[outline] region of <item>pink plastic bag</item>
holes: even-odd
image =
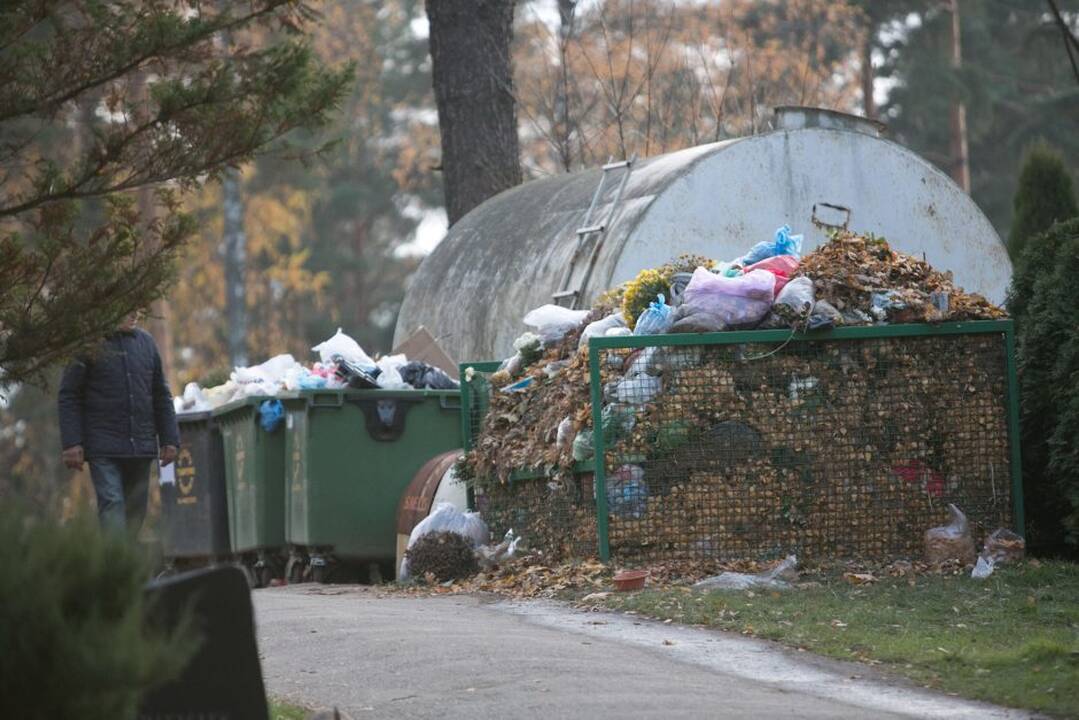
[[[791,255],[779,255],[768,258],[750,266],[745,269],[746,273],[756,270],[765,270],[775,275],[774,295],[778,296],[783,287],[793,278],[800,265],[800,261],[798,257]]]
[[[684,304],[699,311],[704,311],[719,317],[729,327],[755,325],[769,312],[774,295],[776,276],[765,270],[753,270],[736,277],[718,276],[703,268],[697,268],[684,293]]]

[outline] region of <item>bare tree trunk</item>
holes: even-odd
[[[861,81],[863,101],[863,113],[866,118],[876,118],[877,112],[874,96],[874,83],[875,77],[872,65],[872,53],[874,28],[868,28],[861,45]]]
[[[570,117],[570,89],[568,59],[569,43],[573,40],[575,13],[577,0],[558,0],[560,21],[559,30],[559,77],[555,109],[557,131],[555,133],[560,164],[565,173],[572,169],[573,160],[572,153],[572,142],[573,128]]]
[[[430,26],[429,43],[433,66],[433,86],[439,114],[445,199],[448,218],[451,225],[484,200],[518,184],[522,181],[510,50],[515,0],[426,0],[425,5]]]
[[[967,131],[965,104],[956,99],[951,106],[951,176],[964,192],[970,193],[970,176]],[[959,0],[950,0],[950,10],[952,14],[951,33],[951,64],[953,69],[957,71],[961,69],[962,63],[961,40],[961,27],[959,9]]]
[[[225,300],[227,321],[227,332],[230,363],[237,368],[247,366],[246,338],[247,334],[247,316],[245,275],[246,253],[246,236],[243,223],[244,214],[240,183],[240,172],[234,167],[226,171],[222,186],[224,225],[223,232]]]

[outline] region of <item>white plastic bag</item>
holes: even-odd
[[[330,363],[334,357],[340,357],[346,361],[365,370],[370,370],[376,368],[376,363],[368,356],[354,339],[343,333],[341,328],[338,328],[337,333],[332,337],[312,348],[313,352],[319,352],[321,362]]]
[[[515,556],[517,547],[521,538],[516,536],[512,528],[507,531],[502,541],[496,545],[481,545],[476,548],[476,553],[482,570],[488,570]]]
[[[773,569],[757,574],[750,574],[731,572],[724,572],[719,575],[706,578],[694,584],[694,589],[705,590],[742,590],[760,587],[774,589],[786,589],[790,587],[788,580],[793,580],[797,578],[797,568],[798,564],[796,555],[790,555]]]
[[[208,399],[199,385],[195,382],[189,382],[185,387],[182,397],[178,398],[179,402],[179,406],[178,412],[189,413],[206,411],[212,409]],[[175,401],[173,406],[176,407]]]
[[[627,404],[642,405],[650,402],[660,393],[662,384],[660,378],[647,375],[637,375],[632,377],[628,377],[618,382],[615,395],[618,402]]]
[[[474,548],[489,543],[490,531],[478,513],[460,511],[450,502],[439,502],[435,510],[413,528],[406,547],[407,552],[420,538],[427,534],[437,532],[450,532],[460,535],[468,540]],[[398,578],[403,580],[409,577],[407,555],[402,562]]]
[[[767,314],[772,305],[775,276],[764,270],[757,270],[735,277],[718,276],[703,268],[697,268],[684,294],[684,305],[716,315],[727,327],[755,325]]]
[[[809,277],[801,276],[793,279],[784,286],[777,296],[774,305],[776,310],[784,319],[791,320],[800,318],[807,319],[811,313],[815,299],[813,282]]]
[[[979,556],[976,564],[971,573],[973,579],[983,580],[989,577],[993,572],[995,568],[995,559],[991,556]]]
[[[379,359],[376,364],[380,372],[376,379],[376,381],[380,388],[393,390],[400,389],[412,389],[412,386],[404,382],[400,372],[400,368],[409,362],[404,354],[385,356]]]
[[[536,328],[536,332],[547,345],[559,341],[569,332],[581,324],[590,311],[586,310],[572,310],[556,305],[548,304],[532,310],[524,316],[523,321],[526,325]]]
[[[622,312],[616,312],[606,317],[588,324],[585,328],[581,335],[578,348],[585,347],[591,337],[603,337],[608,336],[609,331],[619,328],[626,328],[626,323]]]

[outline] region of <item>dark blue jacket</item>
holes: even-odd
[[[66,368],[61,381],[58,403],[62,447],[66,448],[82,444],[86,457],[152,457],[157,455],[159,446],[179,446],[179,435],[170,392],[164,377],[160,357],[153,338],[144,331],[137,329],[132,332],[116,332],[107,337],[96,354],[73,363]]]

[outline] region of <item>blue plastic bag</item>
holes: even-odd
[[[280,425],[284,418],[284,411],[282,403],[279,400],[273,399],[262,402],[259,407],[259,411],[260,417],[259,421],[262,428],[267,432],[273,432]]]
[[[790,255],[800,257],[803,235],[792,235],[792,230],[788,224],[776,229],[773,242],[763,241],[756,244],[741,258],[734,263],[739,266],[746,267],[771,257],[781,255]]]
[[[648,308],[642,312],[637,321],[634,331],[634,335],[655,335],[665,333],[670,327],[673,322],[672,318],[673,308],[666,304],[664,294],[657,294],[657,301],[652,302]]]

